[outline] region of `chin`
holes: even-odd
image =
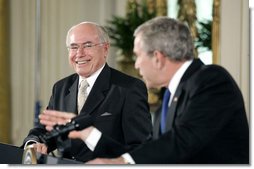
[[[153,84],[155,83],[151,83],[147,81],[145,81],[146,87],[149,89],[153,89],[159,87]]]
[[[153,87],[149,84],[151,83],[148,83],[146,80],[145,82],[146,86],[149,90],[150,89]]]
[[[77,74],[83,77],[89,77],[90,75],[91,74],[80,71],[76,71]]]

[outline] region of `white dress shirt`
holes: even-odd
[[[189,60],[191,61],[186,61],[177,71],[174,75],[168,86],[169,91],[171,92],[171,96],[175,96],[174,95],[182,77],[185,72],[192,62],[194,60]],[[101,137],[102,134],[98,129],[94,128],[91,132],[87,139],[83,139],[83,140],[91,151],[95,151],[94,150],[98,142]],[[135,164],[135,162],[132,157],[131,157],[129,153],[126,153],[121,156],[130,164]],[[170,97],[169,104],[169,106],[172,101],[173,97]]]
[[[87,88],[87,94],[89,95],[90,92],[97,78],[101,72],[105,65],[105,63],[103,66],[90,76],[86,78],[85,78],[87,81],[89,85]],[[79,86],[82,80],[83,79],[84,79],[82,76],[79,76]]]
[[[192,62],[194,60],[188,60],[190,61],[186,61],[177,71],[174,75],[170,82],[168,86],[168,88],[171,94],[171,96],[168,104],[170,105],[172,101],[174,95],[178,86],[183,75]],[[132,157],[131,157],[129,153],[126,153],[121,156],[126,160],[124,161],[128,162],[130,164],[135,164],[135,162]]]
[[[83,140],[92,151],[93,151],[99,140],[101,136],[101,132],[96,129],[94,132],[93,130],[89,136],[90,137],[85,140],[87,141]],[[105,65],[104,63],[104,65],[89,77],[87,78],[86,79],[89,85],[87,88],[87,94],[89,95],[90,92],[95,82]],[[24,148],[25,149],[29,144],[38,143],[37,141],[33,140],[29,140],[25,143]],[[84,77],[79,76],[79,86],[81,82],[83,78]]]

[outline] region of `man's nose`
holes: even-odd
[[[81,55],[85,54],[85,51],[83,47],[79,47],[77,50],[77,55]]]

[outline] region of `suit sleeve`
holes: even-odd
[[[21,147],[25,147],[23,146],[27,143],[26,142],[30,140],[34,140],[34,141],[42,143],[42,142],[39,137],[41,135],[45,134],[47,131],[43,125],[39,124],[39,126],[32,128],[29,132],[28,136],[25,138]],[[55,87],[54,85],[52,95],[50,99],[49,103],[47,107],[47,109],[52,109],[53,107],[53,100],[54,94],[53,96]],[[48,152],[50,152],[56,148],[56,144],[52,142],[48,148]]]
[[[214,157],[223,161],[229,160],[233,159],[226,159],[228,156],[222,153],[235,153],[239,151],[232,145],[230,149],[230,144],[234,144],[240,140],[239,135],[243,136],[247,135],[248,130],[246,124],[245,113],[242,96],[236,84],[230,76],[230,75],[223,70],[213,69],[209,69],[196,76],[192,77],[182,88],[183,92],[181,97],[178,101],[178,105],[172,129],[163,135],[158,139],[148,143],[135,150],[130,153],[136,163],[153,163],[168,164],[187,163],[190,159],[201,158],[205,158],[205,156],[211,156],[208,160],[212,161]],[[203,156],[196,157],[205,149],[212,154],[203,154]],[[238,126],[236,130],[235,125]],[[225,145],[224,147],[220,145]]]
[[[113,157],[116,157],[139,146],[139,145],[151,140],[152,136],[152,128],[151,117],[147,100],[147,91],[144,83],[138,80],[129,87],[125,94],[125,102],[123,106],[122,119],[122,128],[124,135],[125,145],[124,145],[109,137],[103,134],[96,147],[94,152],[95,156],[104,157],[100,155],[102,154],[109,154]]]
[[[152,130],[151,115],[149,109],[147,93],[147,90],[145,84],[141,81],[137,80],[132,86],[130,86],[126,95],[126,98],[123,110],[122,122],[123,120],[122,127],[123,129],[125,134],[124,136],[127,144],[131,146],[129,149],[130,150],[134,148],[140,144],[152,139]]]

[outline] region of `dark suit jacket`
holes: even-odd
[[[81,111],[80,116],[91,115],[95,120],[93,125],[103,133],[103,137],[98,144],[106,148],[96,148],[96,153],[91,152],[82,140],[71,140],[70,154],[71,158],[81,161],[86,161],[98,157],[114,157],[119,155],[126,151],[130,150],[142,143],[143,143],[152,138],[152,126],[151,117],[149,111],[149,106],[147,100],[147,90],[145,85],[141,80],[131,77],[111,68],[106,64],[96,81]],[[79,75],[74,74],[61,80],[56,83],[53,88],[53,92],[48,107],[48,109],[71,112],[77,112],[77,100],[76,102],[78,87],[78,83]],[[39,141],[37,136],[45,133],[44,128],[35,128],[30,131],[28,137],[24,140],[26,141],[32,138]],[[114,150],[110,143],[112,140],[116,142],[125,149]],[[49,150],[53,150],[57,146],[53,143],[49,146]]]
[[[154,130],[154,136],[155,140],[130,153],[136,163],[162,163],[175,164],[179,163],[202,164],[218,164],[249,163],[249,129],[242,94],[234,80],[226,70],[219,66],[215,65],[205,65],[198,59],[196,58],[184,74],[176,91],[168,111],[167,122],[167,132],[159,138],[160,113],[155,115]]]

